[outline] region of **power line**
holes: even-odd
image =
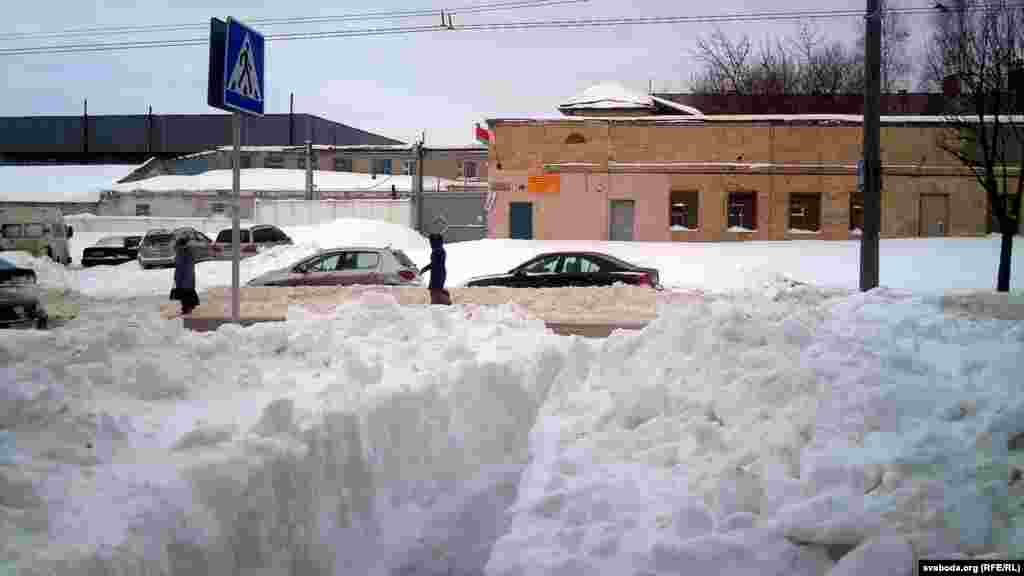
[[[383,20],[394,20],[429,17],[437,17],[442,11],[447,14],[476,14],[517,9],[546,7],[589,2],[591,0],[505,0],[505,1],[463,6],[454,8],[418,9],[397,10],[322,16],[247,19],[246,23],[266,27],[289,25],[302,25],[341,22]],[[105,36],[187,31],[192,30],[200,31],[209,29],[209,22],[171,24],[93,27],[47,32],[0,33],[0,41],[7,41],[33,39],[49,39],[94,36]]]
[[[856,9],[834,9],[830,10],[807,10],[725,14],[727,15],[631,17],[479,23],[475,24],[406,26],[350,30],[266,34],[265,39],[270,42],[279,41],[399,35],[442,31],[490,31],[560,29],[667,24],[757,22],[864,17],[864,11]],[[0,49],[0,56],[47,54],[65,54],[166,47],[197,46],[206,45],[209,39],[205,37],[175,39],[102,43],[66,44],[4,49]],[[891,8],[890,13],[913,15],[937,13],[935,7]],[[1010,5],[974,6],[971,11],[992,11],[1015,7],[1024,7],[1024,2]]]

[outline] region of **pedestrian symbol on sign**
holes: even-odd
[[[258,78],[253,55],[253,51],[249,34],[246,34],[230,77],[227,88],[228,90],[247,98],[258,101],[262,101],[259,87],[260,83]]]

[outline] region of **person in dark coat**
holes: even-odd
[[[178,239],[175,247],[176,251],[175,259],[174,286],[171,297],[180,301],[183,315],[188,315],[200,303],[195,287],[195,258],[186,238],[182,237]]]
[[[429,290],[430,292],[431,304],[451,305],[451,300],[449,292],[444,287],[446,276],[446,252],[443,246],[443,238],[441,234],[437,233],[433,233],[429,235],[429,240],[431,247],[431,262],[421,270],[421,275],[430,270]]]

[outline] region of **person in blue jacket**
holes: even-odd
[[[444,287],[446,276],[446,252],[443,246],[443,238],[441,234],[437,233],[432,233],[428,236],[431,247],[431,260],[429,264],[421,270],[421,275],[430,270],[429,290],[431,300],[431,304],[451,305],[451,300],[449,292]]]
[[[182,237],[177,240],[176,247],[174,278],[174,287],[171,293],[171,297],[180,301],[183,315],[189,315],[200,302],[195,287],[195,258],[186,238]]]

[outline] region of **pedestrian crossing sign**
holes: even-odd
[[[265,93],[265,81],[264,36],[238,21],[229,17],[226,21],[224,40],[224,48],[221,107],[227,109],[252,115],[262,116],[264,112]]]

